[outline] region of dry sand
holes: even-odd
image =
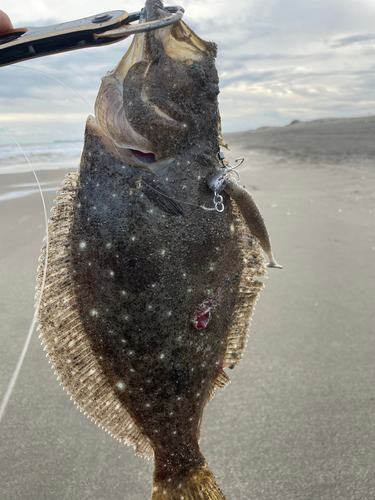
[[[373,500],[375,496],[375,333],[373,323],[375,276],[375,213],[374,122],[372,118],[322,121],[227,135],[232,148],[229,159],[245,155],[246,161],[241,169],[241,181],[252,192],[264,215],[273,243],[276,259],[284,266],[284,270],[271,270],[254,316],[247,349],[241,365],[229,373],[233,383],[210,403],[203,422],[202,449],[228,500]],[[27,357],[0,431],[0,500],[144,500],[150,497],[152,463],[134,456],[133,450],[115,441],[78,412],[56,380],[41,348],[35,333]],[[0,383],[3,390],[12,373],[33,314],[33,299],[36,266],[44,230],[41,204],[37,193],[21,198],[0,201],[0,315]],[[11,185],[33,183],[32,174],[0,175],[0,197],[13,189]],[[60,186],[63,171],[44,171],[39,174],[46,187]],[[46,192],[47,204],[52,205],[53,193]]]

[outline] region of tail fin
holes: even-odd
[[[164,479],[161,481],[154,478],[151,500],[226,500],[218,486],[214,476],[212,472],[205,461],[192,471],[185,477],[179,481],[174,478]]]

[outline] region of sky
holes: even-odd
[[[219,102],[224,132],[254,129],[263,126],[283,126],[296,119],[304,121],[321,118],[375,115],[375,0],[179,0],[165,5],[181,4],[185,9],[184,21],[203,39],[217,42],[218,48],[217,66],[220,79],[220,91]],[[129,39],[113,45],[86,49],[37,59],[11,66],[0,68],[0,121],[20,143],[49,142],[59,140],[75,140],[83,138],[86,117],[92,112],[102,76],[117,64],[130,43]],[[10,17],[15,27],[42,26],[64,22],[112,10],[138,11],[143,5],[141,1],[63,0],[54,3],[49,0],[1,0],[0,6]],[[4,131],[0,131],[0,144],[11,143],[10,139]],[[53,78],[59,79],[79,94],[80,98]]]

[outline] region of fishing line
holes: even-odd
[[[0,424],[3,417],[18,378],[22,366],[29,346],[39,310],[43,295],[46,277],[48,258],[49,244],[48,221],[46,206],[42,189],[36,173],[28,157],[21,146],[7,128],[0,122],[1,127],[3,128],[17,145],[26,159],[32,172],[36,180],[42,201],[45,219],[46,235],[46,255],[41,290],[38,302],[23,346],[22,351],[3,398],[0,404]],[[89,108],[90,112],[95,113],[89,105],[79,94],[66,84],[57,78],[42,71],[37,69],[21,65],[18,65],[14,68],[21,68],[26,69],[40,73],[56,81],[71,91]]]
[[[140,180],[149,188],[158,194],[166,198],[179,203],[200,208],[206,211],[212,211],[223,212],[224,210],[223,199],[221,195],[215,194],[213,199],[214,207],[207,207],[204,205],[200,205],[189,202],[183,201],[172,197],[158,190],[150,185],[142,178]],[[114,142],[114,147],[118,153],[119,157],[122,157]],[[130,165],[127,165],[133,172],[135,174],[134,168]]]
[[[200,208],[206,211],[212,211],[223,212],[224,210],[223,198],[219,193],[214,193],[213,203],[214,201],[214,207],[207,207],[204,205],[200,205],[176,199],[169,196],[159,191],[148,184],[141,178],[141,181],[148,187],[157,193],[176,202]],[[222,164],[222,168],[226,170],[226,175],[231,176],[233,172],[237,177],[237,182],[239,182],[240,178],[239,174],[235,169],[239,167],[244,162],[244,158],[239,158],[235,160],[237,165],[231,166],[228,162],[224,160],[224,156],[220,152],[219,158]]]
[[[147,183],[141,178],[141,182],[143,182],[147,187],[166,198],[183,204],[193,206],[208,211],[213,211],[217,210],[216,206],[214,207],[207,207],[204,205],[200,205],[180,200],[176,199],[178,198],[173,198],[165,194],[154,188]]]
[[[17,145],[28,162],[30,168],[34,175],[42,201],[44,213],[46,230],[46,257],[45,261],[41,291],[37,305],[29,328],[28,333],[15,369],[13,373],[0,405],[0,424],[3,417],[18,377],[27,352],[31,339],[43,294],[46,276],[47,268],[49,244],[48,229],[48,221],[45,201],[42,189],[36,173],[32,166],[28,157],[18,142],[5,126],[0,122],[1,127],[3,128]]]
[[[76,95],[88,108],[93,115],[95,115],[95,114],[90,105],[84,100],[82,96],[81,96],[73,89],[63,82],[57,78],[42,71],[37,69],[21,65],[17,65],[13,67],[16,68],[21,68],[26,69],[40,73],[56,81],[67,88],[68,89]]]

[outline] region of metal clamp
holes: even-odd
[[[31,27],[12,29],[0,35],[0,67],[30,59],[83,48],[111,44],[124,39],[135,33],[145,32],[162,28],[177,22],[183,17],[184,8],[177,6],[163,8],[170,14],[162,19],[133,25],[129,24],[143,17],[144,10],[130,14],[125,11],[111,11],[78,20],[42,27]]]
[[[106,37],[121,38],[129,36],[136,33],[147,32],[165,27],[173,24],[181,20],[185,11],[181,6],[174,6],[172,7],[164,7],[164,9],[171,13],[171,15],[159,20],[148,22],[143,22],[137,25],[125,26],[119,28],[95,35],[96,39],[100,40],[102,38]],[[138,20],[142,17],[143,9],[142,11],[130,14],[128,23]]]

